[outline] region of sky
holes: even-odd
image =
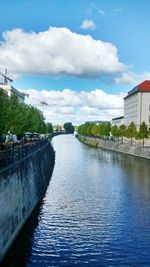
[[[1,13],[0,20],[0,71],[4,72],[7,67],[8,75],[13,79],[12,86],[30,95],[26,99],[26,103],[31,104],[42,111],[47,122],[51,122],[54,124],[62,124],[70,121],[74,124],[78,125],[87,121],[108,120],[123,115],[124,98],[129,90],[133,88],[142,81],[150,79],[150,54],[149,50],[150,46],[150,0],[144,0],[59,0],[0,0]],[[0,80],[2,83],[2,76]]]

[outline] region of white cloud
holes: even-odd
[[[94,30],[96,28],[96,24],[91,20],[84,20],[81,25],[80,28],[86,30]]]
[[[127,67],[119,61],[119,58],[117,49],[113,44],[94,39],[89,35],[83,35],[71,32],[68,28],[62,28],[52,27],[45,31],[36,33],[34,32],[25,32],[21,29],[16,29],[9,31],[3,33],[3,42],[0,43],[0,63],[1,69],[8,68],[9,73],[24,74],[22,73],[48,75],[71,75],[88,78],[98,78],[120,72],[126,71]]]
[[[104,9],[103,11],[102,9],[98,11],[99,14],[103,16],[105,16],[105,14]]]
[[[113,119],[111,118],[117,117],[123,115],[123,109],[100,109],[100,110],[97,108],[85,106],[81,107],[81,117],[84,122],[87,121],[97,120],[110,121]]]
[[[138,74],[133,72],[125,72],[127,73],[123,73],[119,76],[114,79],[114,82],[117,84],[123,84],[121,85],[129,84],[133,84],[131,85],[135,86],[140,83],[144,81],[145,80],[150,80],[150,73],[146,72]]]
[[[80,92],[75,91],[70,89],[64,89],[63,91],[45,90],[40,91],[31,89],[24,91],[29,94],[29,98],[26,99],[26,103],[31,104],[42,110],[47,122],[50,121],[54,124],[62,124],[67,121],[71,121],[75,124],[80,124],[86,121],[97,120],[110,120],[114,117],[118,116],[123,115],[123,97],[126,95],[122,93],[120,94],[110,94],[105,92],[101,89],[96,89],[89,92],[84,91]],[[43,105],[43,101],[45,104]]]
[[[115,78],[114,80],[116,84],[129,84],[134,82],[134,75],[135,77],[134,73],[130,72],[125,73],[121,74],[121,76]]]
[[[59,108],[66,107],[75,106],[80,104],[81,102],[81,101],[77,93],[76,92],[69,89],[65,89],[62,91],[51,90],[51,91],[46,90],[38,91],[34,89],[29,89],[25,91],[29,94],[29,98],[26,99],[28,104],[35,105],[44,105],[40,102],[46,102],[47,105],[51,107],[61,107]]]
[[[83,114],[90,115],[98,115],[99,111],[99,109],[94,107],[84,106],[83,105],[80,109],[80,110]]]
[[[114,95],[116,94],[109,94],[100,89],[96,89],[90,92],[91,93],[85,92],[81,92],[81,98],[88,106],[92,107],[96,107],[103,110],[106,109],[119,109],[123,107],[123,100],[124,94]]]

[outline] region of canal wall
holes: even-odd
[[[150,159],[150,147],[148,148],[144,147],[140,147],[132,146],[128,144],[123,144],[121,143],[108,140],[104,140],[97,138],[93,137],[89,137],[80,135],[77,135],[77,138],[82,142],[88,145],[90,145],[94,147],[97,147],[111,150],[135,156],[147,159]]]
[[[55,153],[49,141],[44,146],[40,148],[36,151],[30,154],[24,158],[0,170],[0,263],[10,247],[29,216],[44,194],[48,185],[53,170],[55,158]]]

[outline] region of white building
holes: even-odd
[[[9,97],[14,94],[15,95],[18,97],[20,103],[23,103],[25,99],[25,94],[24,94],[20,92],[12,86],[11,86],[7,84],[0,84],[0,88],[4,90],[7,94]]]
[[[124,99],[124,123],[127,127],[131,122],[134,122],[138,129],[139,129],[140,124],[144,121],[148,127],[149,131],[150,129],[150,80],[146,80],[132,89],[132,90],[128,92],[128,94]]]
[[[120,116],[120,117],[113,118],[111,123],[113,126],[116,125],[118,127],[123,124],[124,124],[124,116]]]

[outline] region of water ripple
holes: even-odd
[[[55,138],[53,142],[56,152],[56,163],[53,175],[45,197],[43,203],[39,216],[39,222],[34,231],[34,236],[32,240],[32,245],[31,254],[25,267],[49,267],[56,266],[60,267],[85,266],[95,267],[112,266],[129,266],[134,267],[150,266],[150,229],[149,225],[150,217],[150,166],[148,161],[104,150],[90,148],[82,144],[72,136],[60,136]]]

